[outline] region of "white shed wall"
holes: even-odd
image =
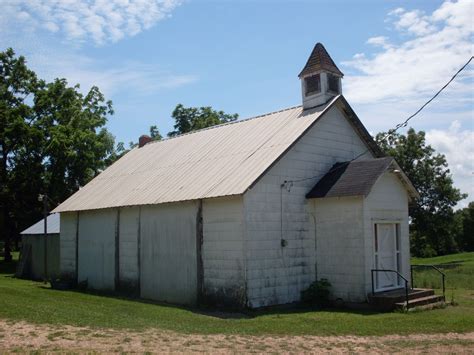
[[[410,253],[409,230],[409,223],[408,206],[409,200],[407,191],[403,185],[394,173],[386,172],[381,176],[364,202],[364,223],[366,243],[366,253],[368,256],[366,260],[366,281],[365,283],[366,293],[371,292],[371,279],[370,270],[375,267],[374,252],[374,223],[386,221],[400,223],[401,259],[401,274],[410,281]]]
[[[245,305],[245,269],[243,237],[243,201],[242,196],[234,197],[204,200],[203,205],[203,241],[202,252],[204,279],[204,295],[209,302],[221,304],[234,304]]]
[[[115,243],[117,223],[117,209],[104,209],[106,210],[82,211],[79,215],[78,254],[78,282],[87,281],[88,287],[93,289],[104,290],[115,290]]]
[[[365,283],[365,251],[364,224],[363,197],[346,197],[339,198],[312,199],[312,209],[316,228],[314,229],[316,244],[316,271],[318,279],[327,278],[331,284],[331,297],[335,299],[340,298],[344,301],[353,302],[361,302],[366,300]]]
[[[269,170],[255,186],[244,195],[244,209],[245,213],[247,274],[248,300],[250,306],[255,307],[293,302],[300,299],[300,292],[315,280],[315,242],[313,233],[309,231],[310,221],[305,195],[314,185],[336,162],[349,160],[366,151],[367,147],[362,141],[348,121],[337,107],[333,107],[292,147],[278,163]],[[294,183],[290,190],[280,188],[284,180],[296,180],[310,177],[315,178]],[[281,237],[289,242],[286,247],[281,247],[280,242]],[[283,200],[283,214],[281,214],[280,201]],[[372,156],[368,151],[363,157],[368,158]]]
[[[140,277],[141,297],[155,300],[186,304],[195,304],[197,300],[197,227],[198,201],[175,203],[141,207],[140,236]]]
[[[61,213],[60,218],[60,266],[59,266],[61,275],[71,278],[75,278],[76,270],[76,247],[77,225],[77,212],[69,212],[67,213]]]

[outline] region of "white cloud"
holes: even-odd
[[[434,129],[427,132],[426,135],[427,143],[433,146],[436,150],[445,154],[456,185],[463,193],[468,193],[469,197],[460,203],[460,207],[466,207],[469,201],[474,199],[474,130],[462,130],[460,121],[454,120],[448,130],[442,130]]]
[[[386,49],[390,48],[391,46],[388,41],[388,37],[384,36],[378,36],[376,37],[372,37],[367,40],[367,44],[370,44],[375,46],[379,46]]]
[[[151,27],[161,20],[169,16],[174,9],[181,4],[181,0],[89,0],[85,1],[65,0],[3,0],[0,13],[0,29],[3,33],[13,26],[17,30],[30,31],[43,30],[53,33],[61,33],[69,40],[83,42],[92,40],[95,44],[100,45],[110,42],[115,42],[123,38],[135,35]]]
[[[432,32],[436,30],[436,26],[432,24],[429,17],[424,15],[424,13],[418,10],[410,11],[406,11],[402,9],[398,9],[394,12],[391,12],[392,16],[396,17],[396,20],[394,22],[395,26],[400,30],[417,35],[425,35]]]
[[[448,81],[454,74],[474,54],[473,35],[474,2],[470,0],[446,1],[437,9],[431,13],[425,13],[416,9],[409,10],[402,8],[395,9],[388,14],[386,22],[391,25],[392,31],[390,36],[375,36],[367,40],[367,44],[371,45],[375,52],[359,53],[353,56],[351,60],[342,63],[347,74],[344,81],[344,94],[353,105],[369,129],[374,132],[386,131],[405,119],[413,113]],[[410,126],[427,132],[427,141],[441,153],[446,155],[457,187],[470,194],[469,200],[474,199],[473,178],[474,135],[473,131],[474,121],[474,78],[473,61],[438,98],[410,122]]]
[[[352,102],[367,103],[382,100],[396,100],[419,97],[424,97],[438,90],[474,52],[472,37],[474,30],[472,23],[474,16],[474,3],[469,0],[461,0],[456,3],[446,2],[431,15],[424,15],[419,11],[407,11],[401,8],[391,12],[390,18],[397,32],[393,35],[400,35],[400,31],[409,30],[412,36],[408,39],[397,44],[390,42],[387,37],[379,36],[370,38],[367,43],[378,45],[381,50],[371,56],[359,54],[351,60],[342,63],[351,72],[345,79],[345,92]],[[465,94],[472,89],[470,85],[464,85],[458,81],[453,84],[453,88],[460,90]],[[468,68],[463,77],[472,76],[472,69]],[[426,28],[437,28],[435,32]]]

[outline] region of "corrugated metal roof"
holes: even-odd
[[[337,97],[324,106],[304,111],[300,106],[245,120],[217,126],[149,144],[132,150],[56,208],[54,212],[76,211],[125,206],[155,204],[242,194],[325,112],[339,99]]]
[[[47,218],[47,234],[60,234],[60,213],[51,213]],[[41,220],[34,224],[20,233],[22,235],[34,235],[32,234],[44,235],[44,219]]]

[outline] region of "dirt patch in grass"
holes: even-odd
[[[61,327],[45,325],[36,325],[23,322],[12,323],[0,320],[0,328],[6,330],[0,340],[0,353],[16,351],[63,352],[100,352],[115,353],[124,352],[143,353],[147,352],[154,353],[160,352],[173,353],[185,352],[190,353],[250,353],[342,353],[407,353],[470,353],[474,353],[474,333],[459,334],[457,333],[401,336],[395,335],[376,337],[344,336],[254,336],[226,335],[188,335],[155,329],[140,332],[106,329],[95,329],[67,326]]]

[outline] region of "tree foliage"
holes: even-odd
[[[228,114],[223,111],[217,111],[209,107],[185,107],[181,104],[178,104],[172,112],[172,117],[175,121],[174,130],[167,134],[168,137],[174,137],[183,134],[217,125],[234,121],[238,119],[238,114]],[[115,157],[117,159],[124,155],[130,150],[138,146],[138,143],[131,141],[127,150],[123,142],[119,142],[117,145],[117,153]],[[154,125],[149,128],[149,135],[153,141],[157,141],[163,138],[159,131],[157,126]]]
[[[471,252],[474,251],[474,202],[470,202],[468,207],[456,211],[456,221],[461,229],[457,239],[457,243],[461,251],[467,251]]]
[[[92,87],[85,96],[79,90],[79,85],[70,87],[65,79],[57,79],[49,83],[39,79],[35,73],[27,67],[25,58],[21,56],[17,57],[12,48],[0,53],[0,207],[1,211],[0,230],[6,243],[6,255],[9,253],[9,242],[12,236],[41,217],[41,206],[37,199],[39,193],[46,193],[52,201],[60,202],[89,181],[107,165],[114,152],[114,138],[104,127],[107,121],[107,116],[113,114],[112,103],[106,100],[97,87]]]
[[[174,131],[168,133],[168,136],[171,137],[182,134],[201,129],[217,125],[234,121],[238,119],[238,114],[227,114],[222,111],[213,110],[212,107],[202,107],[198,108],[194,107],[185,108],[182,104],[178,104],[171,115],[175,121],[174,127]]]
[[[420,199],[414,201],[410,208],[411,223],[410,228],[412,253],[417,256],[427,256],[440,255],[459,251],[457,240],[459,232],[459,223],[456,223],[453,207],[461,200],[468,196],[454,187],[452,179],[445,156],[441,154],[437,154],[431,146],[426,144],[425,133],[421,131],[417,132],[411,127],[406,135],[395,133],[388,136],[384,133],[379,133],[376,139],[383,151],[388,155],[394,157],[400,166],[410,179],[420,195]]]

